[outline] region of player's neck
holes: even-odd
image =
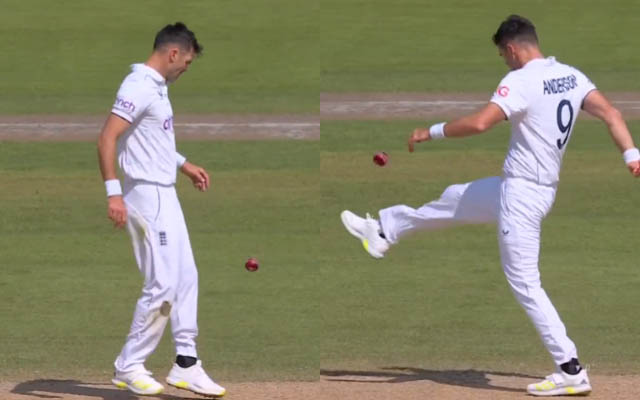
[[[144,64],[158,72],[165,80],[166,82],[167,78],[167,69],[162,60],[155,56],[154,52]]]
[[[541,52],[538,47],[528,47],[521,50],[518,55],[518,60],[521,67],[524,67],[526,64],[535,59],[543,59],[544,55]]]

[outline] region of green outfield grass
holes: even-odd
[[[204,47],[204,54],[170,90],[175,111],[201,113],[222,112],[281,113],[316,112],[318,108],[319,72],[317,58],[318,44],[318,5],[314,2],[299,2],[291,0],[260,1],[194,0],[180,2],[164,0],[156,1],[69,1],[52,3],[42,0],[7,0],[2,2],[0,24],[5,62],[0,67],[1,114],[84,113],[103,113],[109,110],[121,81],[128,72],[130,64],[145,61],[150,52],[156,32],[167,23],[183,21],[193,30]]]
[[[607,90],[640,90],[636,66],[640,60],[636,42],[636,28],[640,19],[640,3],[630,0],[616,0],[604,2],[595,0],[569,0],[558,2],[547,0],[500,0],[496,1],[464,0],[440,1],[388,0],[325,0],[320,11],[322,92],[455,91],[474,91],[491,92],[507,70],[491,39],[501,21],[514,12],[526,16],[536,24],[543,52],[581,69],[600,87]]]
[[[199,351],[206,368],[221,382],[284,379],[317,379],[319,360],[317,343],[319,329],[316,279],[320,261],[317,248],[318,172],[318,142],[273,141],[265,142],[189,142],[177,144],[180,151],[212,172],[212,191],[202,195],[181,178],[178,187],[200,273]],[[113,229],[106,218],[106,201],[98,169],[94,143],[20,143],[0,142],[0,337],[0,373],[1,379],[102,377],[106,380],[112,372],[112,363],[124,342],[142,281],[137,270],[127,233]],[[174,356],[168,331],[159,348],[146,365],[163,378],[168,371]],[[261,261],[260,271],[251,274],[244,269],[244,261],[252,255]]]
[[[417,367],[431,370],[475,368],[512,372],[550,372],[553,364],[527,317],[511,294],[501,271],[495,227],[484,225],[420,234],[404,239],[381,260],[373,260],[343,228],[338,215],[344,208],[362,214],[395,204],[421,205],[437,197],[448,185],[499,174],[509,138],[507,123],[488,133],[471,138],[421,144],[413,155],[406,151],[406,141],[413,128],[425,125],[424,121],[401,122],[322,122],[321,179],[322,204],[320,228],[323,244],[320,296],[322,321],[321,366],[329,370],[343,369],[359,371],[387,367]],[[635,310],[640,299],[637,257],[638,184],[628,173],[617,150],[608,137],[604,125],[592,121],[577,123],[566,155],[556,204],[543,226],[541,266],[543,284],[568,327],[568,332],[578,346],[581,360],[597,374],[640,372],[637,361],[639,329]],[[371,163],[373,153],[382,150],[389,152],[391,162],[383,169]],[[630,127],[637,130],[640,124],[634,123]]]

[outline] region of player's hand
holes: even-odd
[[[413,152],[414,150],[414,144],[430,140],[431,138],[429,129],[421,128],[419,128],[414,130],[412,135],[410,137],[408,142],[408,146],[409,152]]]
[[[127,219],[127,211],[125,205],[123,201],[122,196],[112,196],[108,198],[108,216],[113,222],[115,227],[120,228],[124,227],[126,223]]]
[[[183,165],[180,169],[183,174],[190,178],[195,188],[203,192],[209,188],[210,184],[210,178],[208,174],[204,168],[192,164],[187,161]]]
[[[627,164],[629,170],[634,177],[639,177],[640,175],[640,161],[634,161]]]

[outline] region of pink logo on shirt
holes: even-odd
[[[502,97],[507,97],[509,93],[509,89],[508,86],[499,86],[496,91],[496,93]]]
[[[163,128],[166,130],[173,130],[173,116],[171,116],[163,122]]]

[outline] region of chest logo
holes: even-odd
[[[163,125],[164,130],[169,130],[173,131],[173,116],[170,117],[164,120]]]

